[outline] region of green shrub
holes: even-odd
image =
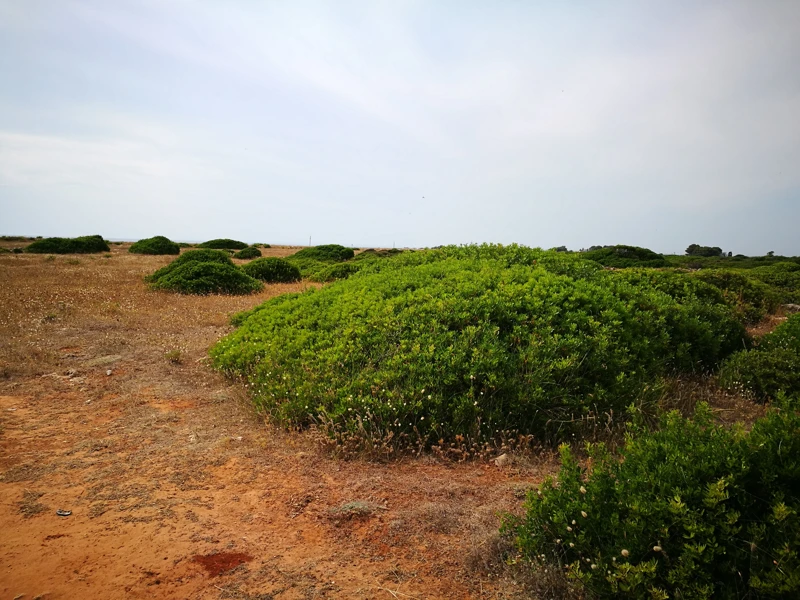
[[[41,239],[34,242],[27,246],[24,251],[30,253],[57,254],[88,253],[97,253],[110,251],[108,244],[100,235],[93,235],[74,238],[65,238],[53,237]]]
[[[748,323],[755,323],[761,320],[766,314],[774,312],[780,303],[780,294],[770,286],[741,272],[719,269],[704,270],[691,274],[695,277],[720,289],[728,302],[737,309],[744,321]]]
[[[366,438],[400,440],[415,437],[425,444],[462,435],[485,441],[498,431],[515,430],[551,437],[566,436],[573,424],[593,413],[623,412],[629,404],[646,396],[660,375],[685,366],[686,358],[677,356],[674,340],[693,328],[695,316],[681,309],[676,299],[656,290],[640,289],[577,258],[519,248],[479,247],[408,253],[370,265],[360,275],[311,292],[273,300],[236,319],[242,328],[219,342],[210,352],[217,368],[249,379],[255,402],[285,423],[304,425],[319,419],[336,431],[360,431]],[[714,353],[733,345],[731,317],[704,325],[719,341]],[[696,357],[710,366],[718,357]]]
[[[507,518],[504,530],[515,535],[521,554],[532,562],[548,562],[584,583],[591,596],[599,598],[663,599],[672,598],[800,598],[800,441],[800,419],[794,406],[772,411],[755,423],[750,433],[713,424],[710,409],[701,405],[694,420],[686,420],[674,412],[665,417],[658,432],[634,430],[627,439],[619,458],[610,455],[601,445],[590,445],[591,470],[583,470],[565,445],[562,449],[562,465],[557,484],[548,478],[537,492],[529,494],[523,518]]]
[[[283,259],[272,257],[258,258],[247,264],[242,266],[242,270],[248,275],[254,278],[265,282],[274,283],[281,282],[285,283],[299,281],[301,278],[300,270],[294,265]]]
[[[240,269],[232,265],[215,262],[198,262],[192,261],[180,265],[175,269],[153,281],[151,285],[152,289],[162,289],[187,294],[232,294],[236,295],[249,294],[262,289],[263,283],[247,275]]]
[[[344,279],[361,270],[361,265],[346,262],[328,265],[315,272],[309,277],[312,281],[324,283]]]
[[[195,247],[195,245],[190,243],[183,242],[179,242],[178,245],[181,248],[191,248]]]
[[[243,242],[225,238],[221,239],[213,239],[197,245],[198,248],[229,250],[240,250],[248,247],[248,244]]]
[[[750,276],[777,289],[781,297],[781,301],[789,303],[800,302],[800,265],[793,262],[780,262],[769,266],[757,267],[747,272]]]
[[[720,383],[726,388],[751,394],[760,401],[766,401],[777,397],[780,392],[791,394],[800,393],[800,314],[795,314],[769,334],[762,337],[757,347],[747,351],[740,351],[728,358],[723,364],[720,371]]]
[[[636,267],[661,267],[666,266],[666,262],[663,256],[648,249],[634,246],[619,245],[615,245],[581,253],[584,259],[595,261],[607,267],[619,268]]]
[[[257,258],[262,256],[261,252],[258,248],[253,246],[249,246],[237,252],[233,256],[233,258],[240,259],[252,259]]]
[[[730,308],[720,289],[685,273],[647,269],[628,269],[612,273],[614,277],[620,278],[642,290],[654,290],[668,295],[677,302],[666,311],[665,317],[670,335],[670,353],[673,358],[672,365],[675,370],[685,372],[709,371],[722,359],[739,349],[749,339],[741,321]]]
[[[200,249],[187,251],[170,263],[145,278],[145,280],[152,283],[168,275],[173,271],[183,265],[193,262],[214,262],[234,266],[234,264],[228,254],[223,251],[207,249]]]
[[[322,262],[340,262],[354,258],[354,252],[351,248],[347,248],[343,246],[334,244],[303,248],[289,258],[296,259],[309,259]]]
[[[176,255],[180,254],[180,246],[163,236],[157,236],[140,240],[130,246],[129,251],[131,253],[154,255]]]
[[[11,253],[11,250],[7,249],[9,248],[0,247],[0,254],[5,253]]]

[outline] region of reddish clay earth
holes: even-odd
[[[277,294],[300,289],[305,285],[269,285],[261,294],[245,297],[194,297],[147,291],[142,276],[169,262],[170,258],[129,255],[124,244],[105,256],[0,255],[0,598],[214,598],[268,599],[343,598],[527,598],[516,572],[497,564],[499,513],[519,510],[526,491],[555,469],[553,457],[518,459],[501,468],[492,463],[453,464],[428,457],[385,463],[335,459],[319,448],[312,434],[284,432],[264,422],[248,403],[245,389],[210,369],[206,359],[209,346],[230,331],[229,316]],[[286,247],[265,251],[278,256],[294,252]]]

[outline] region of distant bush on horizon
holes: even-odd
[[[107,242],[99,235],[93,235],[73,238],[64,238],[56,237],[44,238],[36,241],[27,246],[24,251],[28,253],[53,254],[71,254],[76,253],[81,254],[109,252],[110,248]]]
[[[180,254],[180,246],[176,243],[164,236],[155,236],[153,237],[140,240],[131,245],[129,249],[129,253],[153,255],[176,255]]]
[[[200,248],[230,250],[240,250],[248,247],[248,244],[240,241],[224,238],[210,240],[196,245]]]
[[[582,258],[595,261],[606,267],[618,268],[641,267],[665,267],[667,263],[663,255],[656,253],[649,249],[640,247],[623,245],[615,245],[587,251],[580,254]]]

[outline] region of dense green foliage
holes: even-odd
[[[720,383],[727,388],[752,394],[757,399],[763,401],[775,398],[779,393],[800,394],[800,314],[795,314],[769,334],[762,337],[758,346],[750,350],[737,352],[723,363],[720,373]]]
[[[693,276],[720,289],[729,303],[736,308],[743,319],[748,323],[756,323],[768,313],[774,312],[780,302],[781,296],[774,288],[743,273],[731,270],[715,269],[698,271]]]
[[[589,260],[593,260],[607,267],[619,268],[636,267],[662,267],[667,264],[663,256],[648,249],[639,247],[622,245],[616,245],[588,251],[582,253],[582,257]]]
[[[664,257],[670,266],[678,267],[702,269],[710,268],[739,269],[750,269],[767,266],[783,262],[792,262],[800,265],[800,257],[767,256],[753,257],[749,257],[742,255],[736,255],[731,257],[723,256],[714,256],[710,257],[675,255],[668,255]]]
[[[180,246],[163,236],[157,236],[140,240],[131,245],[128,252],[132,253],[154,255],[176,255],[180,254]]]
[[[220,239],[213,239],[197,245],[198,248],[216,249],[225,250],[240,250],[248,247],[248,244],[240,241],[224,238]]]
[[[341,430],[358,429],[370,437],[415,436],[427,443],[462,435],[478,440],[492,437],[498,431],[515,429],[548,437],[565,436],[573,423],[592,413],[623,412],[630,403],[643,399],[660,376],[674,370],[694,370],[712,366],[740,343],[742,328],[711,286],[690,280],[673,296],[644,281],[635,284],[575,256],[520,247],[446,247],[432,251],[407,253],[365,264],[359,275],[315,291],[273,299],[238,319],[242,327],[212,348],[213,363],[220,369],[249,379],[255,401],[284,423],[307,424],[318,418]],[[718,299],[697,315],[702,295]]]
[[[254,246],[249,246],[237,252],[233,256],[233,258],[240,259],[251,259],[258,258],[262,256],[260,249]]]
[[[294,265],[283,259],[274,257],[266,257],[257,259],[247,264],[242,266],[242,270],[248,275],[254,278],[265,282],[274,283],[280,282],[285,283],[299,281],[301,278],[300,270]]]
[[[521,553],[530,560],[566,567],[569,574],[583,582],[591,595],[600,598],[662,599],[673,598],[800,598],[800,419],[796,410],[785,403],[781,410],[773,409],[747,433],[713,424],[710,410],[701,405],[694,420],[685,420],[676,413],[668,414],[657,431],[632,430],[619,457],[612,456],[600,445],[590,446],[591,470],[585,472],[565,445],[562,449],[562,465],[557,484],[550,479],[527,498],[525,517],[507,520],[506,530],[515,534]]]
[[[197,250],[190,250],[182,254],[173,261],[145,278],[146,281],[153,283],[166,276],[179,267],[188,263],[195,262],[214,262],[233,266],[233,262],[227,253],[223,251],[208,249],[199,249]]]
[[[686,250],[686,255],[691,256],[714,257],[723,256],[723,250],[719,247],[702,246],[697,244],[691,244]]]
[[[757,267],[752,269],[747,272],[749,276],[771,286],[777,290],[782,302],[793,303],[800,302],[800,264],[793,262],[786,261],[777,263],[767,266]]]
[[[310,274],[309,279],[316,282],[326,283],[346,278],[362,269],[363,260],[359,262],[349,262],[328,264]]]
[[[56,254],[89,253],[109,252],[110,248],[105,240],[99,235],[93,235],[74,238],[64,238],[56,237],[44,238],[36,241],[27,246],[23,251],[33,253]]]
[[[354,252],[351,248],[347,248],[343,246],[334,244],[303,248],[289,258],[293,259],[312,260],[323,262],[338,262],[348,260],[354,258]]]
[[[154,280],[151,284],[151,288],[166,290],[188,294],[232,294],[236,295],[253,293],[262,289],[263,283],[247,275],[240,269],[233,265],[216,262],[201,262],[191,261],[180,265],[166,274]]]

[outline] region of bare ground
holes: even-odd
[[[246,389],[209,369],[206,359],[208,347],[231,330],[228,317],[277,294],[301,289],[303,285],[272,285],[257,295],[245,297],[193,297],[147,291],[142,276],[169,262],[170,258],[129,255],[126,246],[115,246],[109,256],[0,255],[0,596],[7,598],[240,598],[256,599],[355,598],[515,598],[529,595],[512,572],[497,564],[499,512],[519,510],[524,492],[556,468],[553,456],[514,461],[501,469],[492,463],[451,464],[426,457],[384,464],[334,459],[319,448],[311,434],[282,431],[268,424],[247,403]],[[283,256],[295,250],[275,247],[264,254]],[[58,509],[72,511],[70,516],[57,516]]]

